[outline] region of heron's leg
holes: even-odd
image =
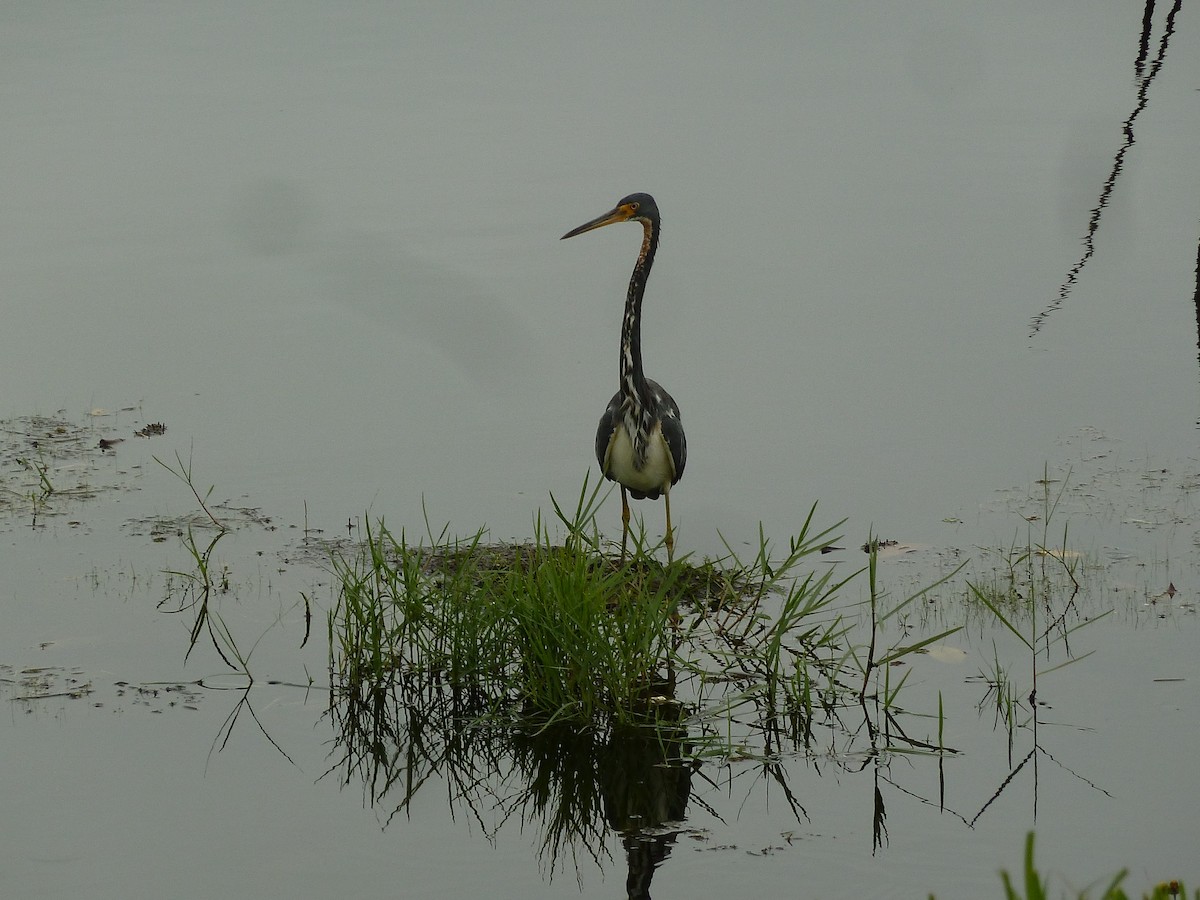
[[[668,562],[673,562],[673,552],[674,542],[670,512],[669,491],[664,494],[666,514],[666,527],[665,542],[668,554]]]
[[[623,484],[621,487],[622,509],[622,527],[621,558],[623,562],[626,556],[627,540],[630,516],[630,512],[626,488]]]

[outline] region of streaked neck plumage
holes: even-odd
[[[643,219],[644,236],[641,250],[630,279],[622,327],[620,371],[621,391],[624,399],[622,420],[630,436],[634,451],[635,464],[639,469],[645,463],[648,441],[653,425],[657,401],[648,386],[643,372],[640,339],[640,324],[643,296],[658,244],[658,222]]]

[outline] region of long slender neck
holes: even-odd
[[[640,341],[640,318],[646,283],[653,263],[658,241],[657,221],[643,221],[644,239],[629,284],[622,327],[620,373],[622,395],[636,407],[649,406],[649,395],[643,370]]]

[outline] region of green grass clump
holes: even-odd
[[[418,540],[369,522],[361,545],[331,554],[341,591],[328,616],[331,702],[352,767],[367,763],[382,745],[399,748],[393,756],[412,759],[413,781],[455,759],[472,768],[460,751],[465,740],[488,746],[487,759],[505,755],[481,736],[562,725],[591,731],[605,741],[619,730],[646,725],[661,738],[664,729],[686,728],[688,758],[713,762],[754,759],[775,767],[787,753],[812,751],[820,728],[839,734],[845,709],[865,717],[874,747],[910,753],[953,753],[942,742],[942,711],[937,712],[937,737],[905,734],[899,717],[911,715],[896,702],[905,677],[891,677],[895,663],[958,630],[912,639],[903,628],[885,644],[882,628],[929,589],[894,604],[875,581],[875,546],[868,548],[870,563],[847,575],[823,553],[838,541],[835,529],[814,527],[815,505],[796,534],[778,549],[761,531],[754,552],[740,556],[727,544],[728,556],[696,562],[685,556],[664,564],[636,527],[627,559],[606,552],[595,521],[603,485],[589,489],[586,480],[573,510],[553,501],[553,529],[537,517],[531,543],[490,544],[482,530],[462,540],[426,526]],[[843,602],[846,584],[870,571],[869,601]],[[854,641],[864,625],[870,641]],[[933,718],[920,718],[916,726],[927,729]],[[395,780],[394,764],[380,764]]]
[[[533,553],[518,557],[507,573],[497,573],[491,593],[510,614],[513,644],[518,659],[519,689],[523,703],[535,709],[584,720],[595,720],[599,711],[612,712],[621,721],[646,708],[656,671],[668,663],[667,626],[672,609],[673,570],[654,568],[651,575],[628,564],[612,566],[586,551],[578,541],[561,548],[551,547],[543,530]]]
[[[533,542],[520,545],[484,545],[482,530],[463,541],[430,531],[415,543],[390,531],[383,522],[371,527],[357,557],[334,557],[335,571],[342,585],[341,597],[329,617],[332,667],[352,692],[364,682],[384,682],[398,677],[431,679],[473,700],[476,714],[584,722],[632,722],[646,717],[669,662],[668,633],[681,564],[664,567],[641,553],[621,563],[601,556],[593,515],[600,490],[584,487],[573,515],[554,508],[569,537],[563,545],[554,544],[548,526],[538,520]]]
[[[640,531],[632,534],[633,554],[622,560],[605,553],[595,520],[602,485],[589,489],[586,481],[573,511],[554,502],[555,529],[566,534],[559,544],[539,516],[530,544],[485,544],[483,530],[461,540],[428,527],[417,542],[391,532],[383,522],[367,525],[366,540],[352,553],[332,557],[341,592],[328,620],[333,683],[349,695],[361,696],[373,686],[394,682],[434,684],[453,693],[458,716],[507,722],[567,721],[603,727],[661,720],[664,704],[687,707],[699,722],[713,722],[750,707],[752,717],[788,716],[807,733],[816,706],[825,709],[863,693],[846,687],[841,676],[872,677],[854,666],[862,661],[845,640],[849,628],[832,605],[846,579],[834,578],[834,564],[803,570],[833,540],[832,529],[812,529],[812,512],[779,560],[762,534],[756,556],[743,560],[731,551],[726,559],[693,564],[686,557],[662,565]]]

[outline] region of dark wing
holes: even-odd
[[[618,391],[610,401],[600,420],[597,431],[595,445],[596,457],[602,472],[608,480],[613,480],[605,468],[605,461],[610,443],[618,421],[622,402],[622,394]]]
[[[686,465],[687,453],[686,437],[682,426],[680,410],[674,399],[656,382],[648,380],[647,385],[656,403],[661,424],[661,429],[674,463],[674,476],[671,484],[677,483],[682,476]]]

